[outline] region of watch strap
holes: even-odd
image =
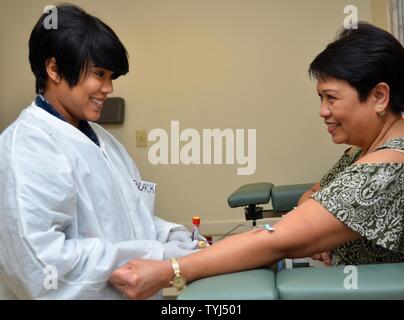
[[[176,259],[177,258],[171,258],[171,262],[173,270],[175,275],[180,275],[180,270],[178,262]]]

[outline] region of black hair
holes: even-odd
[[[404,48],[396,38],[386,31],[365,22],[358,22],[358,29],[352,29],[342,30],[336,40],[328,45],[311,63],[309,69],[310,76],[319,79],[333,78],[347,81],[358,93],[359,99],[362,102],[366,101],[371,91],[378,83],[383,82],[387,83],[390,88],[390,102],[389,106],[394,113],[399,113],[404,111]]]
[[[48,78],[45,64],[48,58],[55,57],[59,76],[67,81],[70,87],[74,87],[78,82],[82,73],[87,74],[92,63],[97,67],[104,68],[113,72],[112,78],[115,79],[129,71],[129,67],[127,51],[117,36],[112,29],[99,19],[87,13],[80,8],[71,4],[63,4],[55,6],[57,11],[57,29],[47,28],[44,21],[49,14],[45,13],[38,20],[31,33],[29,41],[29,59],[32,71],[36,79],[36,93],[43,93]]]

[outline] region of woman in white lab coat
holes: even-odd
[[[112,80],[128,72],[128,62],[126,50],[114,32],[97,18],[72,5],[61,5],[57,7],[57,29],[49,28],[45,22],[47,15],[43,14],[33,29],[29,42],[29,57],[32,70],[35,76],[37,97],[0,136],[0,281],[6,284],[18,298],[33,299],[123,299],[125,295],[107,284],[113,270],[134,258],[144,258],[160,260],[186,255],[195,249],[196,243],[191,241],[190,234],[184,227],[158,218],[153,215],[154,185],[149,188],[139,188],[140,175],[135,165],[122,145],[102,127],[92,122],[98,119],[108,95],[113,91]],[[157,298],[161,296],[160,292],[152,297]]]

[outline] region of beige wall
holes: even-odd
[[[373,7],[371,0],[307,0],[303,1],[237,0],[158,0],[98,1],[82,0],[73,2],[103,19],[114,29],[128,49],[130,55],[131,73],[116,81],[114,95],[125,97],[127,108],[125,125],[107,127],[126,147],[135,160],[144,178],[158,183],[157,212],[164,218],[183,223],[189,223],[192,215],[200,214],[203,223],[241,219],[243,215],[242,209],[228,209],[226,198],[239,185],[260,181],[271,181],[276,184],[299,183],[317,181],[336,160],[346,146],[337,146],[333,144],[318,114],[319,100],[315,91],[315,83],[308,80],[307,69],[310,61],[334,37],[344,20],[343,7],[351,3],[359,7],[359,19],[371,21]],[[204,128],[257,129],[257,170],[253,176],[236,176],[236,165],[165,165],[153,166],[148,162],[147,149],[135,148],[135,129],[169,128],[171,120],[179,120],[182,129],[190,127],[200,130]],[[34,81],[29,69],[27,43],[30,31],[43,8],[49,1],[3,0],[0,16],[1,47],[0,84],[2,101],[0,107],[0,131],[10,124],[34,96]]]
[[[389,11],[389,0],[372,0],[371,4],[372,6],[372,20],[375,25],[386,30],[389,30],[388,9]]]

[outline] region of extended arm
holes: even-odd
[[[182,274],[190,281],[209,276],[259,267],[273,263],[284,257],[295,258],[309,256],[316,253],[331,250],[348,242],[364,237],[389,250],[397,250],[397,243],[402,237],[402,228],[392,228],[385,224],[380,226],[382,232],[377,234],[371,232],[374,228],[369,223],[346,217],[346,210],[370,211],[382,194],[384,197],[388,189],[390,193],[390,203],[395,206],[399,206],[401,192],[400,185],[402,174],[399,164],[404,160],[403,154],[392,150],[381,150],[367,155],[345,170],[328,186],[320,191],[316,199],[309,199],[285,216],[275,227],[275,231],[255,230],[228,238],[195,254],[179,259]],[[120,290],[125,292],[131,298],[144,298],[149,296],[159,289],[170,285],[170,280],[174,275],[169,261],[132,260],[128,264],[114,272],[111,279],[112,283]],[[376,190],[372,201],[362,200],[363,191],[367,195],[373,180],[381,183],[380,188]],[[397,213],[392,212],[391,216],[385,216],[389,224],[397,226]],[[368,164],[375,163],[372,179],[366,179],[368,172],[368,167],[360,164]],[[380,164],[384,162],[395,164],[387,170]],[[334,210],[332,215],[326,208]],[[354,196],[346,198],[346,193]],[[386,231],[392,231],[387,237]]]
[[[178,259],[182,273],[189,282],[209,276],[249,269],[271,264],[284,257],[303,257],[332,249],[349,241],[357,239],[361,236],[353,231],[337,219],[314,200],[310,199],[285,216],[280,222],[276,224],[274,233],[261,229],[257,229],[230,237],[217,243],[212,246],[197,253]],[[159,289],[170,286],[170,281],[174,275],[169,261],[133,260],[130,263],[114,272],[111,279],[112,283],[121,291],[125,290],[126,295],[132,298],[142,299],[149,296]]]

